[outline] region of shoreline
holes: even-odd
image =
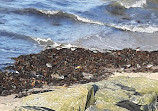
[[[22,106],[23,101],[23,97],[19,98],[15,98],[16,96],[16,94],[10,94],[12,95],[4,96],[0,96],[0,109],[4,111],[10,111]],[[117,72],[115,73],[108,78],[109,79],[122,76],[127,77],[137,78],[141,77],[150,79],[154,80],[158,80],[158,78],[155,77],[158,77],[158,73],[127,73],[123,72],[121,73]],[[62,86],[49,86],[51,87],[46,86],[42,88],[37,88],[29,89],[29,91],[35,91],[48,90],[52,90],[53,92],[59,89],[62,89],[60,90],[67,88],[75,87],[81,85],[79,84],[75,85],[73,85],[69,87],[68,85],[68,87]],[[37,94],[33,94],[33,95],[37,95],[42,93],[38,93]]]

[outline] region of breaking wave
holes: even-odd
[[[127,0],[128,1],[121,0],[119,1],[113,1],[109,2],[108,7],[108,8],[117,9],[116,11],[122,10],[122,9],[126,8],[126,9],[139,7],[144,8],[142,7],[146,6],[147,2],[146,0],[140,0],[136,1],[132,0],[133,1]]]
[[[158,8],[158,1],[156,0],[130,0],[124,1],[126,0],[123,0],[119,1],[120,4],[126,8],[138,7],[145,8],[143,7],[154,8]]]
[[[87,18],[81,17],[78,15],[73,14],[62,11],[54,10],[45,10],[30,8],[26,8],[28,9],[18,10],[14,11],[17,13],[28,13],[37,14],[41,15],[41,14],[49,17],[53,17],[53,16],[57,17],[66,18],[81,22],[85,23],[96,24],[101,25],[105,25],[103,23],[91,20],[90,20]]]
[[[52,39],[48,38],[41,38],[33,37],[31,38],[39,44],[42,45],[44,45],[46,49],[53,48],[62,49],[60,48],[75,48],[78,46],[73,45],[69,43],[70,44],[61,44],[53,41]],[[72,50],[73,50],[74,49],[72,49]]]
[[[40,45],[47,46],[52,45],[56,46],[60,45],[56,43],[50,38],[44,38],[32,37],[24,35],[11,32],[7,32],[2,30],[0,30],[0,36],[4,36],[7,37],[14,39],[18,39],[27,41],[34,42],[38,43]]]
[[[3,36],[7,37],[5,36],[15,39],[19,39],[31,41],[32,40],[31,37],[24,35],[11,32],[3,31],[5,30],[0,30],[0,36]]]
[[[50,45],[56,47],[60,45],[61,44],[59,44],[55,42],[50,38],[43,38],[31,37],[32,39],[33,40],[39,44],[40,45],[46,46],[46,47]]]
[[[125,3],[125,1],[121,1],[120,4],[126,8],[139,7],[144,7],[146,4],[146,0],[140,0],[129,2],[131,1],[127,0]]]
[[[112,27],[123,30],[127,31],[136,32],[140,32],[151,33],[158,32],[158,27],[154,26],[145,26],[139,25],[141,26],[137,25],[139,26],[125,25],[120,25],[122,24],[118,25],[120,24],[115,25],[117,24],[111,24],[111,28]]]
[[[28,9],[19,10],[15,11],[19,13],[20,12],[41,14],[45,16],[51,17],[55,16],[65,18],[65,17],[73,20],[85,23],[91,24],[102,25],[114,28],[123,30],[127,31],[136,32],[140,32],[153,33],[158,31],[158,27],[157,26],[145,25],[138,24],[138,25],[127,24],[123,24],[119,23],[121,24],[105,23],[101,22],[92,20],[87,18],[81,17],[78,15],[73,14],[62,11],[48,10],[43,10],[31,8],[26,8]],[[41,44],[45,44],[46,40],[47,42],[47,44],[52,44],[49,39],[42,39],[45,41],[43,41],[39,39],[35,39],[37,40],[33,39],[36,41]],[[115,4],[114,2],[114,6],[118,4],[117,3]],[[121,6],[118,3],[119,7]]]

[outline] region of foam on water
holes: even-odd
[[[60,14],[60,16],[63,16],[61,15],[66,16],[70,18],[81,22],[93,24],[104,25],[103,23],[97,21],[89,20],[91,19],[81,17],[78,15],[73,14],[61,11],[49,10],[40,10],[36,9],[36,11],[38,11],[49,16],[51,15],[55,15]]]
[[[134,48],[140,47],[141,50],[147,50],[149,51],[158,50],[158,46],[157,41],[158,43],[158,37],[157,35],[158,33],[150,34],[152,33],[143,33],[139,32],[135,33],[126,31],[122,32],[118,31],[113,31],[110,33],[99,33],[95,35],[88,36],[84,38],[78,40],[73,44],[76,44],[80,46],[83,46],[87,48],[92,48],[104,50],[107,49],[114,50],[118,49],[119,50],[125,48]],[[116,33],[111,33],[114,32]]]
[[[142,32],[149,33],[153,33],[158,31],[158,27],[156,26],[146,25],[148,24],[144,25],[141,25],[137,24],[139,25],[125,24],[112,24],[104,23],[88,19],[89,18],[84,18],[79,16],[79,15],[72,14],[60,11],[53,11],[47,10],[49,11],[43,10],[37,10],[40,11],[40,12],[45,14],[48,15],[55,15],[61,13],[59,14],[64,14],[71,18],[73,18],[75,20],[85,23],[100,25],[102,25],[111,27],[123,30],[126,30],[134,32]],[[134,5],[129,6],[131,7],[137,7],[141,6],[139,7],[144,6],[142,5],[146,2],[141,1],[137,1],[141,3],[136,3],[137,5],[138,6]]]
[[[121,0],[119,1],[118,1],[121,5],[126,7],[127,8],[131,8],[134,7],[132,8],[138,7],[142,8],[146,7],[151,8],[158,8],[158,1],[156,0]]]
[[[81,21],[87,23],[95,24],[100,25],[104,25],[104,23],[99,22],[87,19],[88,18],[84,18],[77,15],[75,15],[78,21]]]
[[[31,38],[39,44],[42,45],[53,45],[55,43],[50,39],[52,38],[43,38],[31,37]]]
[[[57,49],[66,48],[73,50],[75,50],[75,48],[80,47],[69,43],[67,44],[62,44],[55,42],[50,38],[44,38],[30,37],[39,44],[44,46],[46,49],[57,48]]]
[[[43,46],[47,49],[54,48],[62,46],[62,44],[55,42],[50,38],[42,38],[32,37],[32,39],[38,43],[38,44]]]
[[[141,24],[137,24],[137,25],[130,23],[125,23],[127,24],[121,23],[123,24],[119,23],[116,24],[112,23],[105,23],[100,21],[94,20],[88,18],[82,17],[76,14],[68,13],[63,11],[55,10],[48,10],[32,9],[24,9],[24,11],[31,12],[29,13],[36,12],[42,14],[43,14],[49,17],[53,16],[62,17],[60,18],[65,18],[65,17],[71,20],[75,20],[75,21],[89,24],[93,24],[102,26],[106,26],[118,29],[131,31],[134,32],[140,32],[153,33],[158,31],[158,30],[157,26],[152,25],[148,25],[147,22],[145,25]],[[117,5],[116,3],[114,6]]]
[[[150,33],[158,32],[158,27],[157,26],[145,25],[146,26],[141,25],[137,25],[137,26],[132,25],[118,24],[111,24],[111,26],[125,31],[137,32],[141,32]]]
[[[54,15],[59,13],[61,11],[57,11],[53,10],[55,11],[51,10],[42,10],[38,9],[40,10],[36,10],[47,15]]]
[[[142,6],[146,5],[146,0],[139,0],[141,1],[136,1],[136,3],[129,7],[127,8],[134,7],[144,7]]]
[[[134,7],[132,8],[137,7],[144,7],[146,4],[146,0],[138,0],[133,2],[132,0],[132,3],[129,3],[129,0],[125,2],[123,1],[121,1],[120,4],[126,8],[130,8]]]

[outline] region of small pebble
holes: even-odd
[[[51,68],[53,66],[49,63],[48,63],[45,65],[49,68]]]

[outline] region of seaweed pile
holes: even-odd
[[[47,49],[37,54],[22,55],[16,58],[12,58],[16,61],[13,65],[6,67],[6,71],[0,71],[0,96],[10,95],[9,94],[22,92],[34,87],[41,87],[44,85],[63,85],[68,86],[74,84],[82,84],[93,81],[98,81],[103,79],[107,79],[114,72],[158,72],[158,51],[151,51],[153,52],[144,51],[129,49],[118,50],[114,50],[103,52],[88,50],[81,48],[60,48],[62,49],[55,48]]]

